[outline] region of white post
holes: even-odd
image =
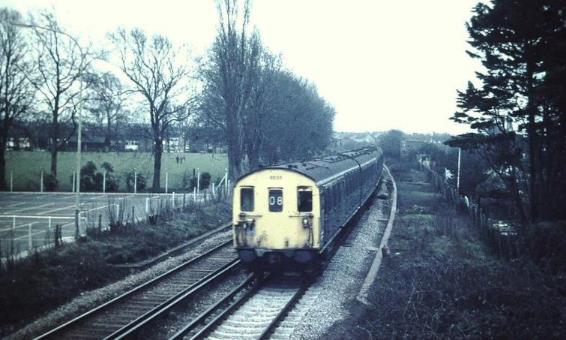
[[[137,173],[138,172],[134,171],[134,194],[138,193],[137,192]]]
[[[44,177],[43,170],[41,170],[40,181],[40,192],[43,192],[44,188],[43,177]]]
[[[175,208],[175,192],[172,192],[172,208]]]
[[[48,221],[48,231],[50,231],[52,227],[52,218],[53,217],[49,216]]]
[[[457,183],[456,185],[458,194],[460,193],[459,189],[460,185],[460,177],[461,159],[461,148],[458,148],[458,157],[457,174]]]
[[[216,183],[212,182],[212,194],[214,197],[215,193],[215,184]]]
[[[168,191],[168,172],[166,172],[165,175],[165,192],[167,195]]]
[[[15,230],[16,226],[16,217],[14,214],[13,218],[12,229]]]
[[[225,194],[227,197],[228,191],[228,170],[229,169],[225,168],[225,178],[224,176],[225,180],[224,184],[225,186]]]
[[[200,193],[200,170],[201,169],[197,168],[197,195],[201,194]]]
[[[146,204],[145,206],[146,216],[150,215],[149,214],[149,202],[150,198],[146,198]]]
[[[119,204],[114,205],[116,206],[116,221],[118,221],[119,215],[119,206],[120,208]]]
[[[28,248],[30,252],[33,247],[32,236],[32,223],[29,223],[28,226]]]
[[[76,173],[77,172],[73,171],[72,178],[72,188],[71,192],[75,192],[76,184]]]
[[[10,192],[13,192],[13,171],[11,171],[10,174]]]
[[[196,202],[196,187],[194,187],[193,190],[193,201]]]
[[[103,193],[107,192],[106,191],[106,171],[107,170],[103,171]]]

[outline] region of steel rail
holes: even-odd
[[[191,337],[191,340],[202,339],[212,332],[223,320],[247,301],[254,296],[257,291],[261,288],[261,283],[257,282],[254,286],[243,295],[237,299],[234,303],[230,305],[226,308],[212,320],[202,328],[196,334]],[[263,282],[268,278],[264,278],[259,281]]]
[[[223,277],[241,264],[240,259],[235,259],[214,272],[203,278],[185,290],[174,296],[169,299],[125,326],[106,337],[105,339],[122,339],[133,336],[136,333],[150,322],[163,315],[179,304],[191,297],[210,284]]]
[[[222,298],[222,299],[211,306],[205,311],[198,316],[192,321],[168,339],[173,340],[180,339],[192,331],[197,328],[198,325],[204,323],[206,319],[219,309],[220,306],[227,303],[239,293],[248,286],[256,279],[255,275],[250,274],[243,282]]]
[[[258,339],[268,339],[276,328],[280,323],[286,317],[288,313],[295,305],[304,294],[310,286],[314,280],[310,280],[303,283],[301,286],[293,296],[286,304],[268,326],[262,333]]]
[[[181,271],[187,267],[209,256],[219,250],[231,244],[233,240],[230,240],[221,244],[174,268],[156,277],[151,280],[132,289],[123,294],[104,303],[47,332],[35,338],[36,339],[58,338],[63,333],[69,330],[80,323],[105,311],[110,307],[124,301],[131,296],[144,290],[160,282],[168,277]]]

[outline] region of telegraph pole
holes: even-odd
[[[76,185],[75,192],[75,239],[78,239],[80,236],[80,176],[81,154],[81,146],[82,128],[82,124],[79,116],[78,123],[78,136],[77,143],[76,166],[76,175],[77,173],[75,184]]]

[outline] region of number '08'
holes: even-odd
[[[283,197],[281,196],[277,197],[271,196],[269,198],[269,204],[272,205],[276,205],[280,206],[282,205],[282,201]]]

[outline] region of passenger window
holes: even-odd
[[[311,212],[312,210],[312,190],[308,187],[298,187],[298,197],[297,195],[298,203],[298,211],[301,212]]]
[[[269,211],[274,212],[281,212],[283,208],[283,201],[282,190],[280,189],[269,189],[268,201],[269,205]]]
[[[240,189],[240,204],[241,202],[240,210],[243,211],[250,212],[254,210],[254,188],[252,187],[244,187]]]

